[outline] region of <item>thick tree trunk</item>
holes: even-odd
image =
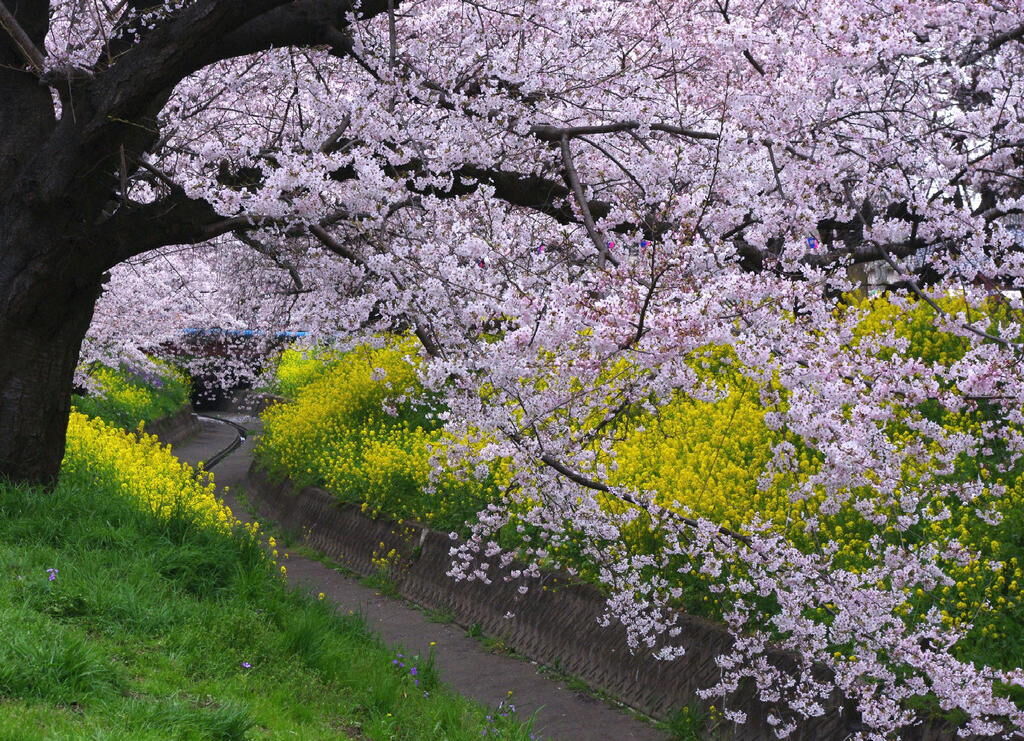
[[[0,478],[49,487],[55,483],[63,456],[73,377],[82,341],[89,326],[102,283],[102,273],[94,269],[86,271],[71,258],[55,261],[53,243],[5,245],[0,227]]]
[[[100,199],[111,189],[97,172],[90,181],[77,183],[75,190],[48,199],[41,196],[56,189],[50,161],[41,154],[56,125],[52,94],[26,66],[21,52],[8,33],[0,29],[0,479],[49,486],[55,482],[63,455],[74,368],[102,284],[103,263],[94,241],[82,237],[94,221],[78,204],[79,200]],[[42,50],[48,27],[49,3],[41,0],[6,0],[6,5],[36,46]]]

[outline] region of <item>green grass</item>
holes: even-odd
[[[720,713],[710,713],[699,705],[695,703],[681,708],[666,721],[660,724],[661,729],[667,733],[673,741],[713,741],[725,737],[725,733],[716,733],[719,729],[721,718]]]
[[[142,512],[114,491],[103,491],[85,483],[66,480],[53,493],[0,485],[0,741],[47,739],[394,739],[528,739],[529,726],[472,703],[439,685],[431,658],[400,657],[369,633],[359,616],[335,614],[332,606],[289,590],[254,539],[205,531],[181,516],[164,522]],[[55,581],[48,580],[47,569],[59,569]]]

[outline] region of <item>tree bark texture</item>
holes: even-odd
[[[12,244],[10,230],[0,227],[0,371],[0,478],[49,487],[56,481],[63,455],[73,379],[81,344],[91,321],[94,306],[101,290],[102,274],[70,259],[55,262],[53,245],[25,238]]]

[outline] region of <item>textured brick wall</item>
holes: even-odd
[[[691,616],[683,616],[685,657],[669,662],[655,660],[645,650],[632,654],[626,649],[622,626],[603,628],[597,623],[604,604],[598,591],[587,586],[562,584],[554,573],[529,582],[531,589],[524,595],[519,595],[520,582],[456,582],[448,576],[450,540],[447,535],[421,527],[368,518],[356,507],[339,503],[326,491],[311,487],[295,491],[288,482],[274,482],[256,464],[249,471],[247,494],[259,511],[310,546],[362,575],[379,573],[372,558],[393,549],[400,554],[388,573],[401,595],[421,605],[450,614],[461,626],[477,625],[523,655],[573,675],[646,714],[663,719],[688,703],[699,702],[695,690],[712,685],[719,673],[713,660],[729,646],[731,638],[721,625]],[[729,706],[747,711],[748,723],[730,728],[725,736],[740,741],[759,741],[774,738],[760,705],[748,688],[730,699]],[[793,738],[803,741],[828,741],[844,739],[851,733],[847,717],[836,707],[824,716],[807,722]],[[942,741],[954,735],[938,728],[918,728],[903,737],[909,741]],[[771,657],[782,664],[792,660],[782,653]]]

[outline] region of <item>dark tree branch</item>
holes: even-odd
[[[345,245],[337,240],[328,232],[322,227],[317,225],[309,228],[310,233],[318,239],[323,246],[333,253],[346,259],[347,260],[364,268],[369,269],[369,267],[364,259],[359,255],[351,250]]]
[[[190,73],[219,60],[278,47],[328,45],[334,53],[343,54],[347,49],[345,31],[351,18],[368,18],[387,9],[387,0],[206,0],[188,5],[163,19],[137,42],[113,38],[110,57],[99,60],[95,77],[77,82],[72,95],[61,95],[65,101],[73,101],[48,141],[35,153],[36,178],[42,185],[35,193],[39,202],[59,203],[69,191],[77,192],[76,207],[81,212],[68,220],[91,225],[107,207],[124,174],[123,162],[135,167],[160,139],[155,118],[176,84]],[[208,211],[202,208],[195,213],[206,232],[183,225],[180,219],[171,218],[172,226],[164,231],[173,240],[162,244],[193,243],[204,235],[212,237],[235,228],[235,222],[212,226]],[[136,209],[119,221],[131,223],[143,220],[152,223],[152,213],[191,213],[197,206],[177,194],[155,206]],[[142,236],[140,250],[163,246],[148,234]],[[97,249],[109,251],[108,262],[115,263],[121,250],[101,243]],[[127,12],[137,14],[144,2],[133,3]]]
[[[359,9],[358,18],[367,19],[387,11],[387,0],[363,0],[362,4],[349,0],[291,0],[288,4],[278,7],[247,22],[229,34],[213,48],[206,52],[207,58],[198,66],[204,66],[215,61],[254,53],[271,48],[327,46],[336,57],[349,54],[351,41],[346,32],[348,27],[347,15]]]
[[[320,146],[320,152],[324,154],[329,154],[343,150],[348,142],[348,140],[344,141],[342,139],[349,127],[351,122],[351,117],[346,113],[340,122]]]
[[[567,201],[574,195],[563,183],[538,175],[467,164],[446,174],[451,181],[450,187],[442,188],[432,186],[415,187],[412,180],[430,174],[420,160],[411,160],[405,164],[396,166],[385,166],[385,171],[396,179],[406,179],[409,189],[418,194],[446,198],[458,197],[475,192],[481,184],[493,187],[496,197],[512,205],[530,209],[543,213],[563,224],[580,224],[579,219]],[[605,218],[611,212],[611,204],[598,200],[590,200],[589,207],[595,219]],[[357,178],[357,174],[354,168],[347,166],[331,172],[330,177],[339,183]],[[344,139],[336,139],[333,146],[336,151],[350,143]]]
[[[172,190],[169,196],[150,204],[129,204],[104,223],[97,243],[112,245],[110,266],[126,258],[169,244],[195,244],[227,233],[276,225],[272,222],[241,215],[227,218],[219,214],[205,201],[190,198],[164,174],[158,172],[158,179]],[[449,174],[451,188],[413,188],[412,180],[425,173],[420,162],[410,162],[403,166],[389,168],[392,177],[405,178],[411,191],[445,198],[458,197],[472,193],[482,184],[492,186],[495,197],[511,205],[538,211],[563,224],[581,225],[581,218],[567,202],[574,195],[563,183],[537,175],[467,165]],[[798,263],[812,268],[828,270],[842,266],[909,257],[930,245],[919,241],[882,245],[864,241],[855,225],[823,220],[818,227],[825,233],[845,232],[845,240],[832,242],[827,249],[807,253]],[[775,268],[780,256],[772,245],[757,246],[742,239],[742,230],[757,221],[749,213],[742,223],[721,234],[723,241],[732,240],[743,270],[754,272]],[[584,201],[593,219],[605,218],[611,212],[611,204],[600,200]],[[643,230],[653,237],[661,226],[620,223],[610,229],[615,233]],[[312,233],[323,243],[326,231],[321,235],[315,232],[341,219],[355,218],[344,212],[326,218]],[[358,255],[335,241],[329,249],[345,258],[363,264]],[[334,180],[345,181],[358,177],[353,168],[343,168],[332,173]],[[407,198],[396,209],[413,203]],[[146,163],[140,163],[141,167],[152,170]]]
[[[219,52],[230,35],[250,21],[289,2],[289,0],[218,0],[191,4],[154,28],[138,43],[130,46],[95,77],[90,96],[93,116],[82,124],[81,133],[85,139],[102,134],[114,119],[133,120],[149,111],[152,99],[163,95],[186,76],[219,58],[224,58]]]
[[[763,66],[755,59],[749,50],[744,50],[743,55],[744,57],[758,73],[759,75],[764,76],[765,74],[765,70]]]
[[[719,133],[700,131],[672,125],[657,123],[643,124],[638,121],[628,120],[620,122],[587,126],[573,126],[561,127],[549,124],[543,124],[532,126],[530,132],[543,141],[558,142],[565,137],[571,138],[595,134],[635,131],[646,125],[650,130],[673,134],[687,138],[702,140],[719,140]]]
[[[0,0],[0,26],[6,31],[21,55],[34,72],[41,77],[44,73],[46,64],[44,55],[33,42],[7,7],[4,1]]]
[[[249,218],[237,217],[227,218],[217,213],[209,202],[187,196],[184,191],[176,187],[171,193],[160,200],[145,204],[128,203],[97,228],[94,237],[95,243],[106,245],[104,270],[127,259],[168,245],[198,244],[238,229],[247,229],[255,226]]]
[[[962,66],[966,66],[976,63],[985,56],[996,52],[1004,45],[1013,41],[1020,41],[1024,40],[1024,23],[1003,33],[997,35],[990,39],[989,42],[980,49],[970,54],[965,55],[961,60]]]
[[[388,22],[389,52],[389,66],[393,68],[397,65],[397,31],[395,13],[395,4],[394,0],[387,0]]]

